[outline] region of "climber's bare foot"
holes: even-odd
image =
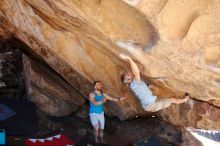
[[[180,104],[188,101],[189,99],[189,94],[185,94],[185,97],[181,99],[179,99],[173,98],[173,103],[178,104]]]
[[[184,99],[186,103],[188,101],[190,97],[189,93],[185,93],[185,96]]]

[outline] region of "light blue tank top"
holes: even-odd
[[[155,101],[157,97],[155,95],[154,97],[151,91],[147,85],[142,81],[138,81],[134,79],[133,79],[130,85],[130,87],[135,94],[137,96],[141,103],[142,107],[145,107],[154,102],[155,102]]]
[[[103,108],[103,104],[98,105],[94,105],[91,101],[90,104],[90,113],[102,114],[100,113],[104,112]],[[94,91],[93,93],[95,94],[95,101],[101,101],[104,97],[104,95],[102,91],[101,95],[97,95]]]

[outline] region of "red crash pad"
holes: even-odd
[[[27,139],[25,142],[26,145],[29,146],[74,146],[75,142],[74,142],[68,138],[64,135],[63,134],[59,134],[59,135],[54,136],[42,139]]]

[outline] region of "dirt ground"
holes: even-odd
[[[105,143],[114,146],[132,146],[135,142],[147,137],[152,136],[159,140],[164,146],[181,146],[185,145],[187,140],[184,136],[184,132],[181,132],[181,128],[162,121],[155,117],[141,118],[137,118],[130,120],[122,122],[116,118],[110,118],[106,117],[106,121],[104,135]],[[83,119],[80,118],[75,115],[70,116],[61,118],[49,117],[40,120],[40,130],[37,137],[42,138],[56,134],[60,134],[60,133],[64,134],[71,139],[77,143],[77,145],[81,145],[94,144],[93,130],[89,120],[89,118]],[[29,137],[7,137],[7,146],[24,146],[24,140]],[[38,136],[42,134],[44,136]]]

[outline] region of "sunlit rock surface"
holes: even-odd
[[[102,80],[105,92],[114,97],[127,95],[127,100],[119,103],[114,103],[110,102],[106,104],[106,113],[109,115],[117,116],[121,119],[125,119],[145,114],[138,101],[120,82],[120,74],[129,67],[126,63],[121,61],[119,57],[119,53],[125,53],[131,56],[139,65],[143,79],[152,83],[154,94],[161,98],[173,96],[177,98],[185,92],[190,92],[193,98],[204,102],[203,104],[209,103],[205,108],[212,108],[213,105],[219,108],[213,108],[215,113],[219,113],[220,101],[220,40],[220,19],[219,15],[220,1],[216,0],[185,0],[184,2],[180,0],[154,0],[150,1],[146,0],[75,0],[71,1],[63,0],[40,0],[36,1],[28,0],[2,0],[0,3],[0,24],[3,30],[12,34],[24,42],[31,48],[30,51],[40,56],[74,88],[86,97],[92,89],[92,82],[95,80]],[[178,109],[171,106],[172,110],[163,110],[171,116]],[[204,122],[202,125],[196,123],[196,126],[209,128],[208,124]],[[203,117],[209,121],[213,112],[208,112],[209,116]],[[215,128],[220,128],[213,123]],[[193,105],[195,109],[197,104]]]

